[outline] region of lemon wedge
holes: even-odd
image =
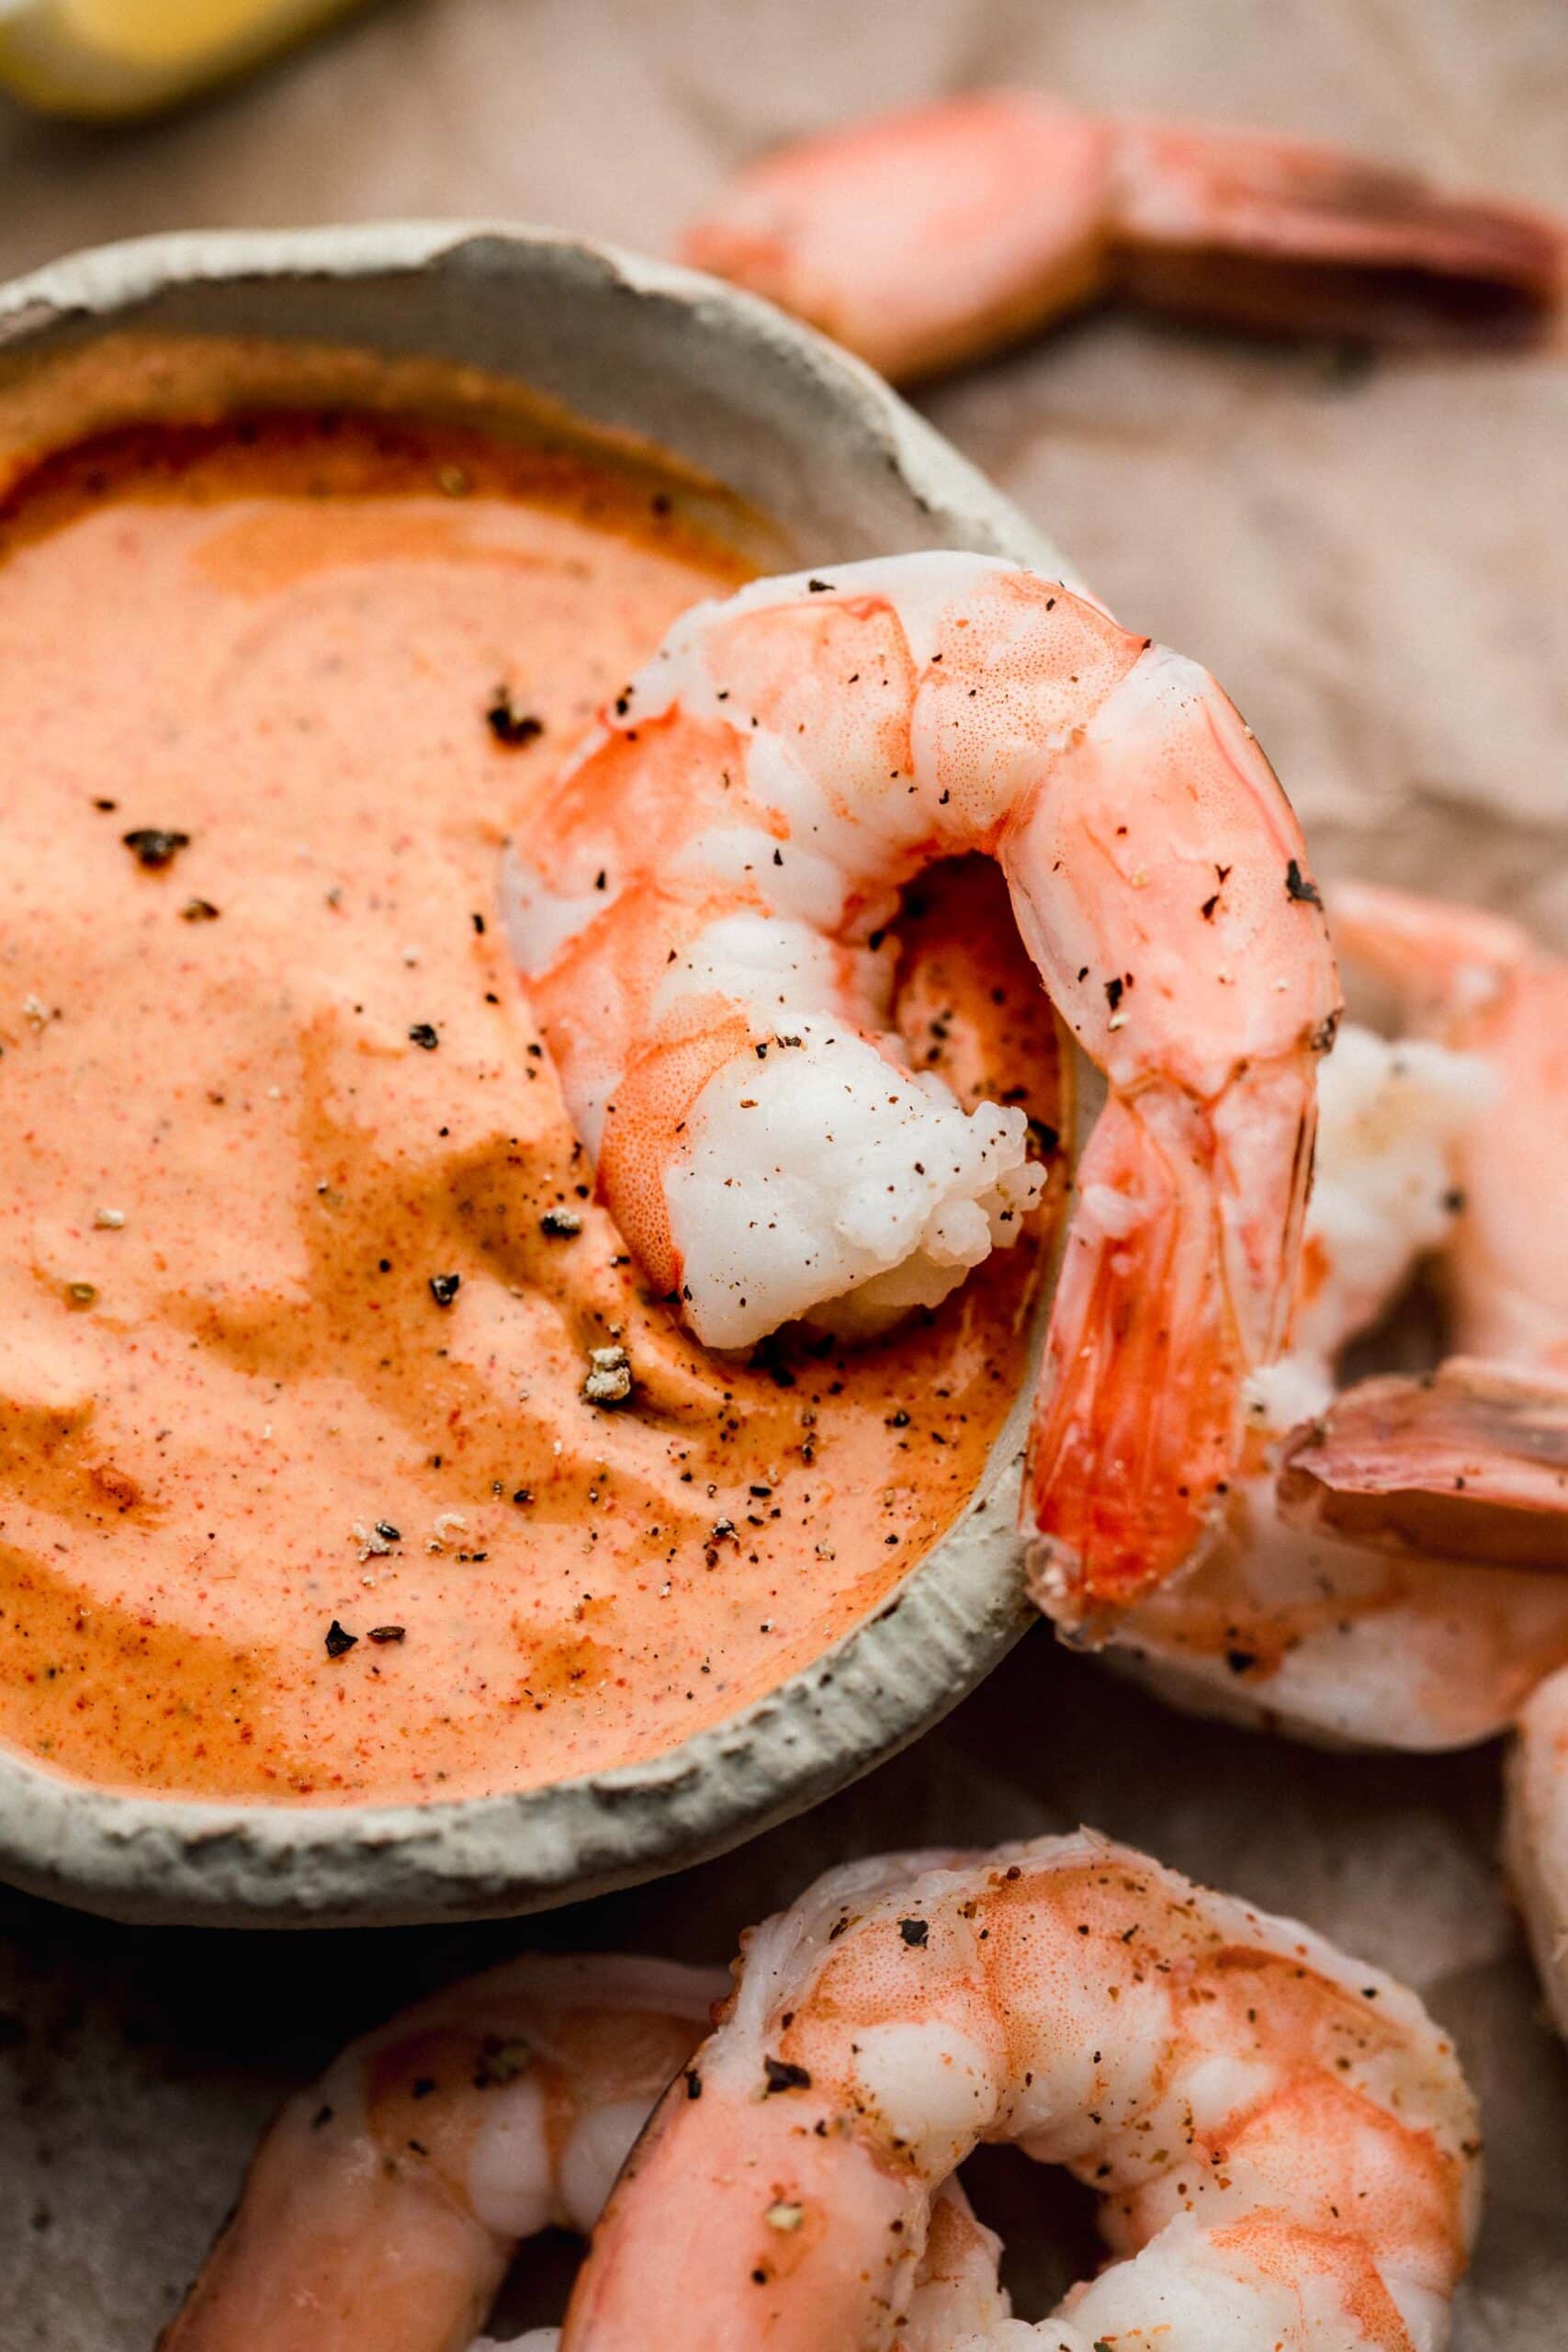
[[[190,96],[211,82],[238,72],[355,5],[357,0],[0,0],[0,79],[28,103],[46,112],[85,119],[117,119],[147,112]]]

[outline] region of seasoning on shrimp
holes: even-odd
[[[660,2092],[691,2056],[724,1984],[721,1974],[651,1959],[528,1955],[433,1996],[343,2052],[319,2085],[292,2098],[268,2132],[249,2171],[240,2202],[163,2342],[163,2352],[321,2352],[362,2342],[380,2352],[456,2352],[473,2344],[518,2245],[548,2227],[591,2229],[626,2150]],[[417,2136],[425,2161],[412,2167],[402,2159]]]
[[[560,2352],[619,2352],[677,2336],[687,2352],[766,2344],[770,2352],[874,2352],[908,2318],[912,2343],[950,2346],[913,2307],[942,2188],[979,2142],[1010,2143],[1094,2188],[1110,2258],[1095,2278],[1072,2289],[1040,2337],[1051,2352],[1089,2352],[1094,2342],[1168,2346],[1171,2352],[1440,2352],[1479,2211],[1476,2112],[1451,2044],[1412,1994],[1293,1921],[1270,1917],[1087,1831],[977,1854],[894,1855],[840,1867],[744,1939],[735,1988],[697,2058],[703,2098],[674,2083],[636,2147],[600,2222],[570,2307]],[[784,2264],[770,2216],[781,2202],[802,2211]],[[1008,2307],[1000,2293],[987,2323],[1002,2328]]]
[[[189,845],[190,835],[181,831],[152,827],[143,827],[130,830],[123,836],[124,845],[131,850],[138,863],[146,869],[160,870],[171,865],[177,853]]]
[[[1192,1577],[1131,1611],[1112,1635],[1125,1663],[1173,1702],[1363,1746],[1445,1751],[1496,1736],[1520,1716],[1509,1780],[1508,1860],[1554,2015],[1568,2034],[1568,1577],[1540,1571],[1568,1568],[1568,1480],[1561,1467],[1568,1408],[1568,1256],[1559,1206],[1568,1178],[1568,966],[1497,917],[1386,889],[1342,884],[1330,903],[1340,948],[1394,995],[1405,1029],[1391,1042],[1348,1023],[1322,1072],[1319,1152],[1291,1354],[1252,1385],[1248,1474],[1236,1486],[1223,1542]],[[1438,1264],[1460,1353],[1425,1380],[1378,1379],[1336,1393],[1334,1357],[1382,1317],[1422,1257]]]
[[[1110,1088],[1081,1162],[1032,1429],[1023,1510],[1038,1597],[1059,1618],[1092,1621],[1167,1577],[1203,1546],[1239,1452],[1245,1379],[1277,1351],[1291,1300],[1314,1120],[1314,1059],[1338,1008],[1321,908],[1279,884],[1306,855],[1288,804],[1249,732],[1205,672],[1121,628],[1095,604],[998,560],[942,551],[846,566],[815,592],[810,577],[764,582],[685,615],[555,783],[520,813],[507,883],[509,935],[606,1203],[653,1283],[711,1348],[746,1349],[793,1318],[861,1337],[946,1297],[993,1249],[1010,1247],[1044,1187],[1022,1107],[983,1101],[968,1112],[931,1071],[912,1074],[889,1028],[890,954],[882,948],[902,889],[934,860],[979,850],[1001,864],[1021,934],[1054,1004]],[[1200,919],[1194,871],[1233,877],[1221,906]]]

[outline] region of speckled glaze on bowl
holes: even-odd
[[[1060,571],[1061,560],[1013,508],[872,374],[768,307],[692,274],[546,232],[489,223],[402,224],[277,234],[180,234],[87,252],[0,291],[0,373],[11,384],[47,380],[62,358],[113,332],[261,338],[469,367],[527,388],[592,428],[648,440],[729,488],[773,522],[788,561],[804,564],[936,545],[991,550]],[[126,1920],[245,1926],[374,1924],[514,1914],[570,1900],[697,1861],[818,1801],[921,1733],[988,1671],[1026,1623],[1014,1532],[1022,1399],[964,1515],[871,1619],[764,1700],[648,1761],[513,1793],[447,1803],[317,1809],[113,1794],[62,1781],[16,1754],[0,1756],[0,1875],[37,1893]]]

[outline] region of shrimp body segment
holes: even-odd
[[[1476,2114],[1451,2048],[1411,1994],[1302,1928],[1200,1888],[1140,1855],[1084,1832],[973,1857],[907,1857],[836,1871],[746,1940],[739,1983],[720,2025],[661,2105],[605,2211],[569,2311],[562,2352],[626,2352],[678,2328],[686,2351],[865,2352],[895,2343],[925,2245],[933,2194],[980,2140],[1009,2140],[1095,2187],[1112,2259],[1032,2341],[1079,2352],[1104,2339],[1136,2351],[1438,2352],[1477,2214]]]
[[[1543,1681],[1522,1711],[1507,1770],[1505,1850],[1510,1880],[1523,1914],[1550,2009],[1560,2031],[1568,2038],[1568,1668]]]
[[[591,2230],[629,2146],[659,2094],[700,2040],[724,1978],[671,1963],[604,1956],[583,1959],[529,1956],[437,1994],[346,2049],[318,2085],[288,2101],[254,2156],[241,2201],[160,2347],[165,2352],[468,2352],[519,2243],[551,2224]]]
[[[972,93],[830,132],[752,164],[683,237],[682,258],[767,297],[827,332],[897,380],[975,359],[1106,293],[1122,292],[1158,309],[1257,330],[1408,337],[1525,334],[1541,327],[1562,300],[1565,246],[1562,226],[1519,205],[1450,198],[1411,172],[1371,164],[1332,147],[1214,126],[1092,116],[1039,93],[1001,90]]]
[[[1295,819],[1248,730],[1207,673],[1118,627],[1097,605],[995,558],[928,552],[761,582],[686,616],[515,833],[507,893],[512,944],[608,1204],[653,1281],[710,1346],[743,1348],[797,1317],[867,1331],[946,1295],[991,1249],[1013,1238],[1040,1186],[1021,1111],[987,1103],[966,1116],[934,1074],[911,1075],[888,1028],[889,929],[901,890],[931,861],[978,850],[1000,861],[1021,932],[1055,1009],[1108,1081],[1108,1099],[1081,1159],[1031,1446],[1024,1518],[1046,1604],[1066,1619],[1122,1603],[1191,1555],[1235,1457],[1243,1380],[1278,1348],[1292,1292],[1314,1120],[1314,1066],[1339,1009],[1333,962]]]

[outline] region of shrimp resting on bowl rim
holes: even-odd
[[[1117,626],[1098,605],[1022,568],[976,555],[926,552],[761,582],[686,615],[515,832],[506,891],[512,944],[608,1205],[647,1272],[708,1345],[743,1348],[794,1317],[867,1331],[947,1294],[992,1247],[1009,1241],[1039,1191],[1021,1112],[986,1104],[966,1117],[937,1079],[909,1074],[888,1031],[889,928],[901,889],[932,860],[980,850],[1000,862],[1021,932],[1055,1009],[1108,1083],[1107,1101],[1080,1159],[1026,1471],[1024,1521],[1046,1605],[1067,1621],[1114,1609],[1169,1574],[1199,1547],[1237,1455],[1245,1380],[1278,1351],[1290,1305],[1312,1150],[1315,1059],[1332,1037],[1339,1000],[1323,916],[1292,812],[1249,731],[1207,673]]]
[[[1083,1832],[973,1856],[905,1857],[840,1868],[747,1938],[739,1984],[718,2028],[663,2099],[601,2219],[569,2312],[562,2352],[622,2352],[676,2335],[688,2351],[866,2352],[893,2344],[925,2244],[932,2194],[981,2140],[1012,2142],[1095,2187],[1112,2260],[1024,2342],[1048,2352],[1088,2352],[1099,2341],[1152,2352],[1438,2352],[1477,2214],[1475,2111],[1450,2045],[1411,1994],[1303,1928],[1201,1889],[1143,1856]]]
[[[1103,295],[1119,293],[1167,311],[1256,330],[1375,335],[1384,339],[1525,336],[1544,327],[1562,298],[1568,245],[1562,225],[1521,205],[1449,197],[1410,171],[1371,163],[1332,147],[1220,126],[1093,116],[1038,92],[976,91],[827,133],[753,163],[683,236],[682,258],[771,299],[833,336],[897,380],[977,358]]]

